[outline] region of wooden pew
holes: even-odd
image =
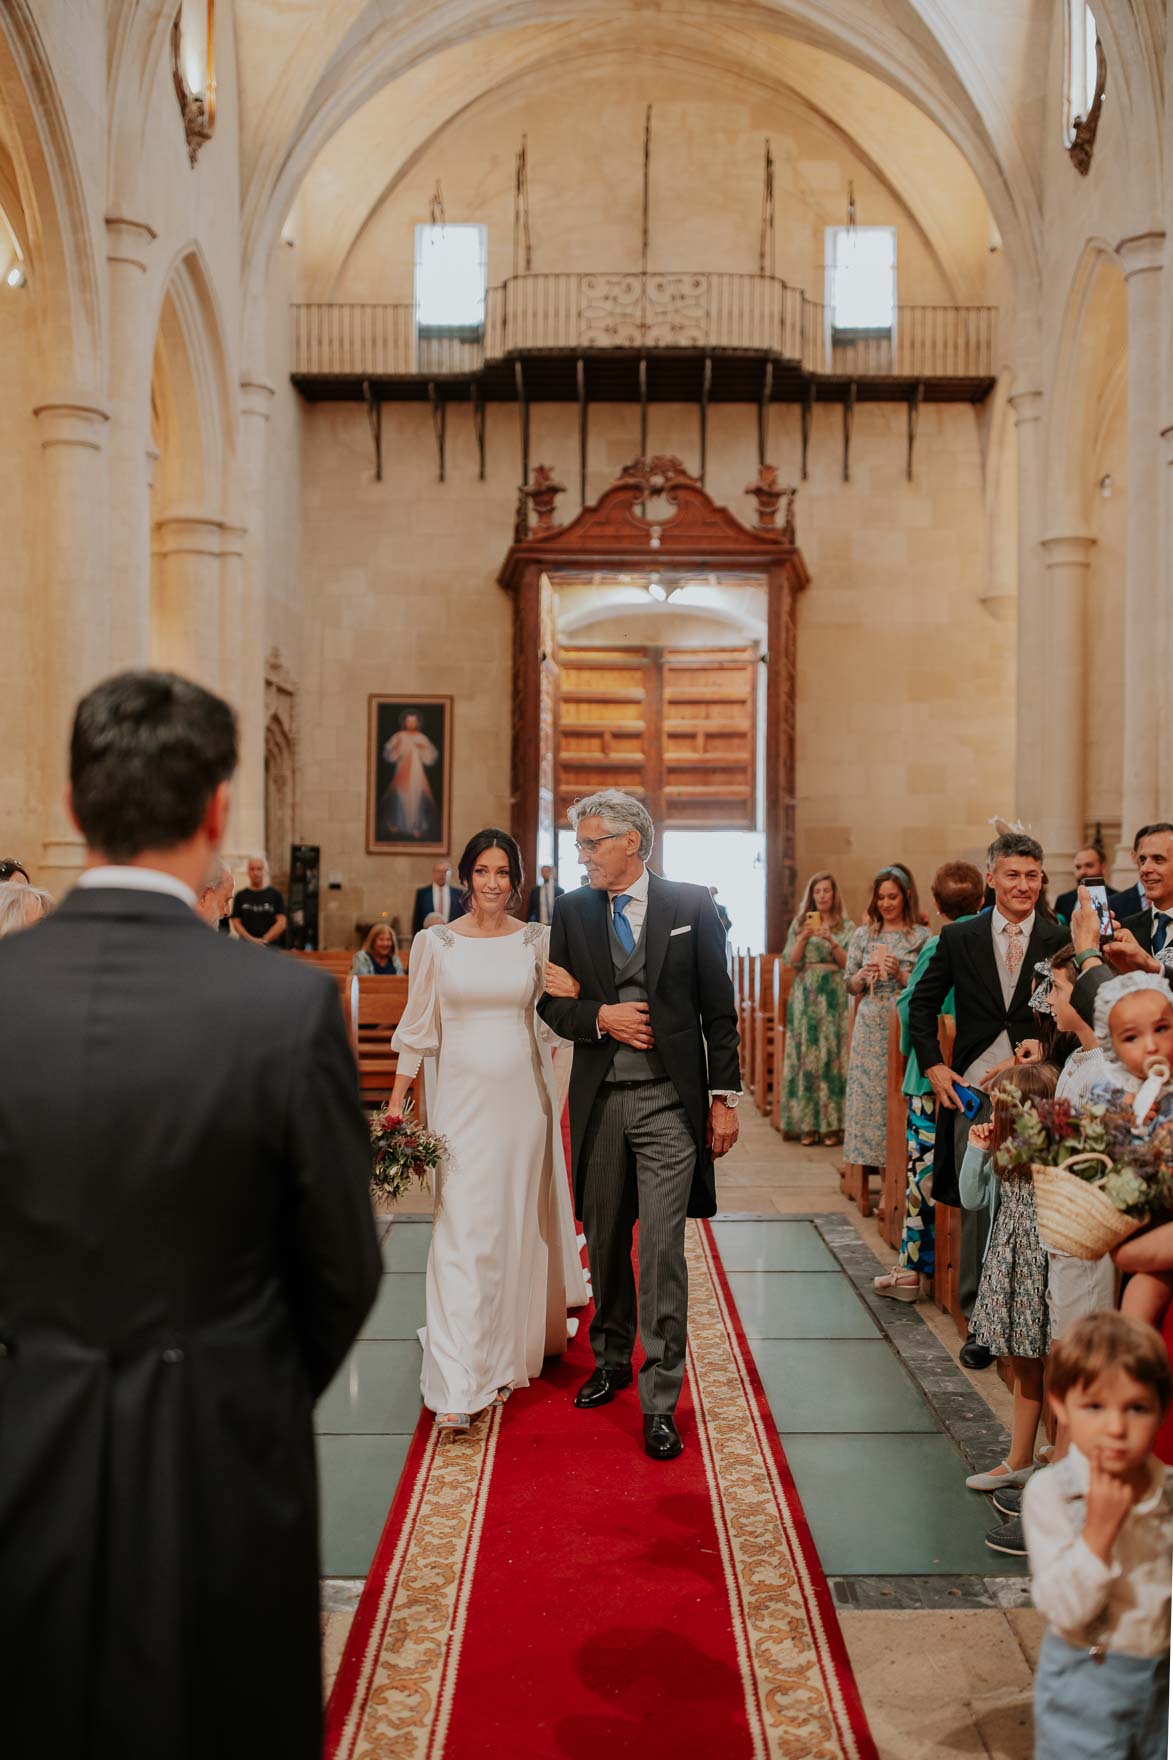
[[[742,950],[738,955],[740,974],[738,993],[738,1014],[740,1061],[743,1085],[751,1086],[754,1065],[753,1058],[753,992],[755,957]]]
[[[968,1323],[960,1308],[958,1296],[962,1213],[959,1208],[934,1201],[935,1229],[934,1299],[937,1306],[950,1315],[962,1337],[968,1332]],[[939,1034],[942,1058],[951,1065],[955,1033],[955,1022],[952,1017],[941,1016]],[[945,1128],[953,1129],[953,1114],[944,1114]],[[940,1114],[937,1128],[942,1128]]]
[[[907,1182],[907,1099],[902,1090],[906,1067],[906,1059],[900,1048],[901,1029],[899,1017],[894,1008],[890,1016],[887,1067],[887,1125],[886,1152],[879,1204],[878,1225],[881,1236],[891,1248],[899,1248],[904,1224]]]
[[[773,1003],[774,1029],[773,1078],[769,1112],[770,1122],[776,1130],[782,1131],[781,1108],[782,1076],[789,1000],[796,974],[794,968],[780,956],[773,970]]]
[[[394,1030],[402,1017],[407,1002],[408,980],[404,977],[353,976],[350,980],[350,1029],[359,1069],[360,1097],[367,1103],[385,1100],[390,1096],[397,1065],[397,1055],[392,1048],[391,1041]]]
[[[758,956],[755,964],[753,1004],[753,1044],[752,1089],[755,1102],[760,1113],[769,1117],[774,1076],[775,1022],[774,1007],[774,972],[781,959],[780,955],[767,953]]]

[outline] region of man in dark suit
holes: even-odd
[[[552,923],[555,903],[557,899],[563,896],[564,888],[557,884],[553,867],[549,865],[542,865],[540,872],[542,881],[531,889],[527,913],[527,921],[548,925]]]
[[[449,883],[450,869],[447,860],[434,864],[432,883],[418,889],[415,896],[412,920],[412,937],[420,932],[429,916],[436,915],[443,923],[448,923],[465,914],[465,908],[460,892]]]
[[[1170,969],[1159,956],[1173,945],[1173,825],[1164,822],[1143,828],[1137,839],[1137,859],[1147,908],[1121,923],[1113,916],[1114,935],[1110,942],[1101,943],[1099,919],[1088,902],[1089,915],[1081,909],[1072,916],[1072,935],[1080,974],[1073,991],[1073,1001],[1089,1025],[1094,1025],[1094,997],[1099,986],[1124,971],[1142,971],[1171,977]]]
[[[0,975],[9,1033],[0,1105],[0,1682],[5,1754],[67,1760],[252,1760],[257,1754],[316,1760],[321,1746],[317,1513],[312,1407],[340,1365],[375,1295],[382,1271],[368,1194],[369,1145],[335,984],[324,974],[209,932],[193,906],[223,836],[238,745],[232,710],[202,689],[173,675],[142,672],[107,680],[79,704],[70,752],[72,814],[87,843],[87,871],[45,925],[0,942]]]
[[[1094,845],[1088,845],[1077,851],[1073,861],[1073,870],[1076,886],[1056,897],[1054,907],[1056,915],[1065,923],[1070,923],[1072,913],[1078,900],[1077,886],[1087,881],[1102,880],[1105,871],[1106,861],[1104,852]]]
[[[1036,909],[1043,881],[1042,846],[1025,834],[1007,833],[992,843],[987,855],[987,881],[995,893],[993,909],[967,921],[944,925],[935,951],[909,1002],[909,1034],[920,1066],[937,1096],[938,1114],[933,1170],[933,1200],[959,1205],[958,1175],[969,1125],[961,1111],[954,1089],[960,1084],[975,1089],[994,1066],[1013,1055],[1022,1040],[1033,1037],[1038,1027],[1029,1005],[1036,963],[1058,949],[1067,938],[1063,927],[1046,919]],[[964,1212],[959,1281],[959,1302],[966,1315],[971,1311],[980,1274],[984,1230],[979,1212]],[[942,1059],[938,1035],[940,1010],[951,988],[954,992],[956,1029],[952,1066]],[[988,1353],[967,1343],[970,1366],[983,1368],[991,1360]],[[942,1113],[954,1114],[955,1129],[944,1128]]]
[[[683,1448],[673,1417],[684,1374],[688,1291],[684,1248],[686,1216],[712,1216],[717,1209],[713,1161],[736,1142],[740,1085],[736,1002],[727,969],[725,936],[706,887],[669,883],[647,869],[655,828],[643,804],[617,791],[604,791],[576,804],[570,814],[591,887],[565,895],[555,909],[549,958],[579,983],[578,999],[545,994],[537,1006],[548,1026],[575,1045],[569,1096],[576,1209],[586,1231],[595,1306],[590,1335],[597,1368],[575,1397],[579,1408],[601,1407],[631,1383],[637,1309],[632,1263],[633,1226],[640,1219],[638,1321],[646,1359],[639,1373],[645,1450],[655,1460],[671,1460]]]

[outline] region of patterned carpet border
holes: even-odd
[[[434,1760],[443,1750],[502,1412],[496,1406],[465,1435],[438,1440],[431,1412],[423,1410],[351,1630],[327,1710],[324,1760]]]
[[[721,1547],[756,1760],[877,1760],[877,1754],[825,1577],[708,1222],[689,1223],[687,1245],[690,1278],[689,1367],[714,1516]]]

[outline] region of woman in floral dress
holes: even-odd
[[[852,1033],[846,1097],[845,1160],[868,1171],[882,1171],[887,1155],[887,1073],[889,1018],[930,929],[920,921],[915,885],[906,869],[894,866],[882,869],[875,878],[865,924],[856,930],[849,946],[846,970],[848,992],[859,998]]]
[[[808,884],[801,907],[790,928],[783,957],[795,970],[787,1011],[780,1111],[783,1134],[800,1137],[804,1144],[839,1142],[842,1135],[848,1047],[848,1000],[844,977],[848,946],[856,926],[844,917],[838,886],[831,872],[816,873]]]

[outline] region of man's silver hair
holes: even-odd
[[[232,870],[228,864],[221,856],[217,855],[213,860],[205,876],[201,892],[218,890],[228,881],[233,879]]]
[[[602,790],[575,802],[570,808],[568,816],[572,827],[576,829],[581,819],[598,817],[604,820],[612,831],[638,830],[640,838],[639,856],[645,863],[651,855],[655,839],[655,828],[651,816],[644,805],[632,796],[617,790]]]
[[[52,895],[42,889],[26,885],[1,885],[0,890],[0,937],[32,927],[51,911],[53,904]]]

